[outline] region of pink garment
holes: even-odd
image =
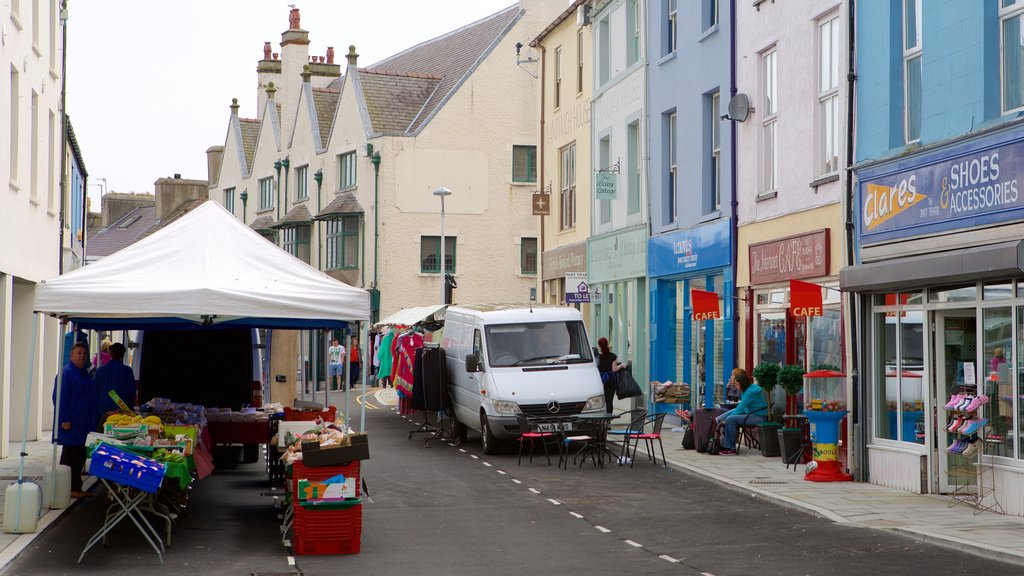
[[[403,335],[399,338],[398,351],[396,362],[396,376],[394,381],[397,389],[411,396],[414,378],[414,372],[413,368],[416,349],[421,348],[424,340],[423,335],[415,332]]]

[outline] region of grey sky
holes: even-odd
[[[88,169],[93,211],[99,210],[100,179],[105,179],[107,192],[152,192],[155,179],[179,173],[185,178],[206,179],[206,148],[224,143],[231,98],[238,98],[242,117],[256,117],[256,68],[265,41],[271,41],[275,52],[280,52],[280,35],[288,26],[289,3],[264,0],[132,0],[70,0],[69,5],[67,68],[67,108]],[[516,0],[380,0],[372,2],[345,0],[309,0],[295,4],[301,11],[301,26],[310,33],[310,54],[325,55],[327,46],[335,47],[336,61],[343,61],[348,45],[356,45],[360,66],[366,66],[416,44],[472,22],[514,4]]]

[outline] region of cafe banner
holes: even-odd
[[[960,141],[936,150],[861,170],[858,174],[858,226],[862,244],[866,244],[991,224],[1024,218],[1024,194],[1020,189],[1024,183],[1024,132],[1019,128],[964,142]]]
[[[718,294],[714,292],[705,291],[696,289],[691,289],[691,300],[694,320],[712,320],[721,318]]]
[[[790,280],[790,309],[794,317],[822,316],[823,303],[822,290],[822,286],[812,283],[796,280]]]

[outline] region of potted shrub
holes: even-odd
[[[768,406],[768,416],[763,424],[759,425],[760,435],[760,447],[762,455],[766,457],[775,457],[781,455],[777,432],[781,427],[781,423],[777,421],[771,403],[771,395],[778,383],[779,365],[771,362],[762,362],[755,367],[752,374],[758,384],[766,393]]]
[[[778,385],[785,390],[787,398],[787,413],[794,414],[797,410],[797,397],[803,389],[803,378],[805,371],[801,365],[786,365],[780,368],[778,376]],[[788,464],[796,462],[803,463],[804,458],[795,454],[802,449],[804,429],[796,427],[785,427],[777,431],[783,461]]]

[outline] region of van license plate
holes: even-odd
[[[538,430],[542,432],[555,432],[559,431],[559,426],[555,423],[538,423],[537,426]],[[572,422],[566,422],[563,426],[566,431],[572,430]]]

